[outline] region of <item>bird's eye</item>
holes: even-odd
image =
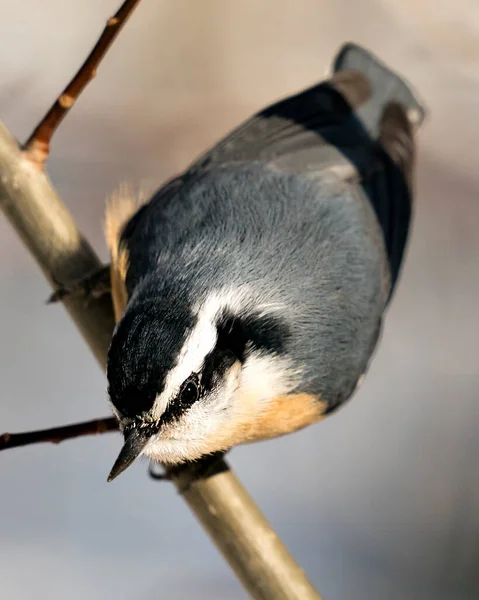
[[[195,376],[190,378],[184,383],[180,392],[180,400],[182,405],[189,406],[196,402],[199,398],[199,394],[200,392],[198,379]]]

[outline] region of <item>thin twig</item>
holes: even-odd
[[[4,433],[0,435],[0,451],[32,444],[47,442],[57,444],[63,441],[83,436],[102,434],[108,432],[119,430],[118,421],[113,417],[106,417],[102,419],[98,419],[54,428],[17,433]]]
[[[39,123],[23,147],[24,152],[29,156],[30,160],[43,169],[46,160],[49,154],[51,139],[61,122],[89,82],[95,77],[99,65],[115,39],[134,10],[141,0],[125,0],[119,10],[108,21],[99,39],[87,58],[76,74]]]

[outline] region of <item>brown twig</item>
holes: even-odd
[[[30,159],[42,169],[49,154],[51,138],[67,113],[76,101],[86,86],[95,76],[99,65],[113,42],[134,10],[141,0],[125,0],[115,15],[109,19],[99,39],[87,58],[73,78],[51,107],[37,126],[25,144],[23,149]]]
[[[112,431],[119,431],[118,422],[114,417],[105,417],[107,418],[93,420],[59,427],[20,433],[4,433],[0,435],[0,451],[32,444],[46,442],[57,444],[65,440],[83,436],[101,434]]]

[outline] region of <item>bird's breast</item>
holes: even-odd
[[[239,443],[249,443],[273,438],[288,434],[301,429],[322,419],[325,415],[328,405],[318,396],[305,393],[295,393],[280,395],[269,399],[260,408],[256,407],[243,422],[238,423],[235,434]],[[243,398],[244,406],[254,403]]]

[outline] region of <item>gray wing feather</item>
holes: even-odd
[[[289,307],[289,315],[297,330],[295,355],[312,368],[303,376],[302,389],[324,394],[333,408],[347,398],[368,363],[377,340],[382,313],[399,271],[409,226],[412,194],[411,179],[414,160],[414,128],[410,113],[420,106],[406,84],[368,52],[348,44],[338,54],[332,79],[275,104],[254,116],[206,153],[182,175],[163,187],[127,226],[122,237],[129,246],[130,266],[126,283],[131,292],[139,283],[154,296],[194,300],[209,290],[231,284],[251,284],[259,302],[276,302]]]

